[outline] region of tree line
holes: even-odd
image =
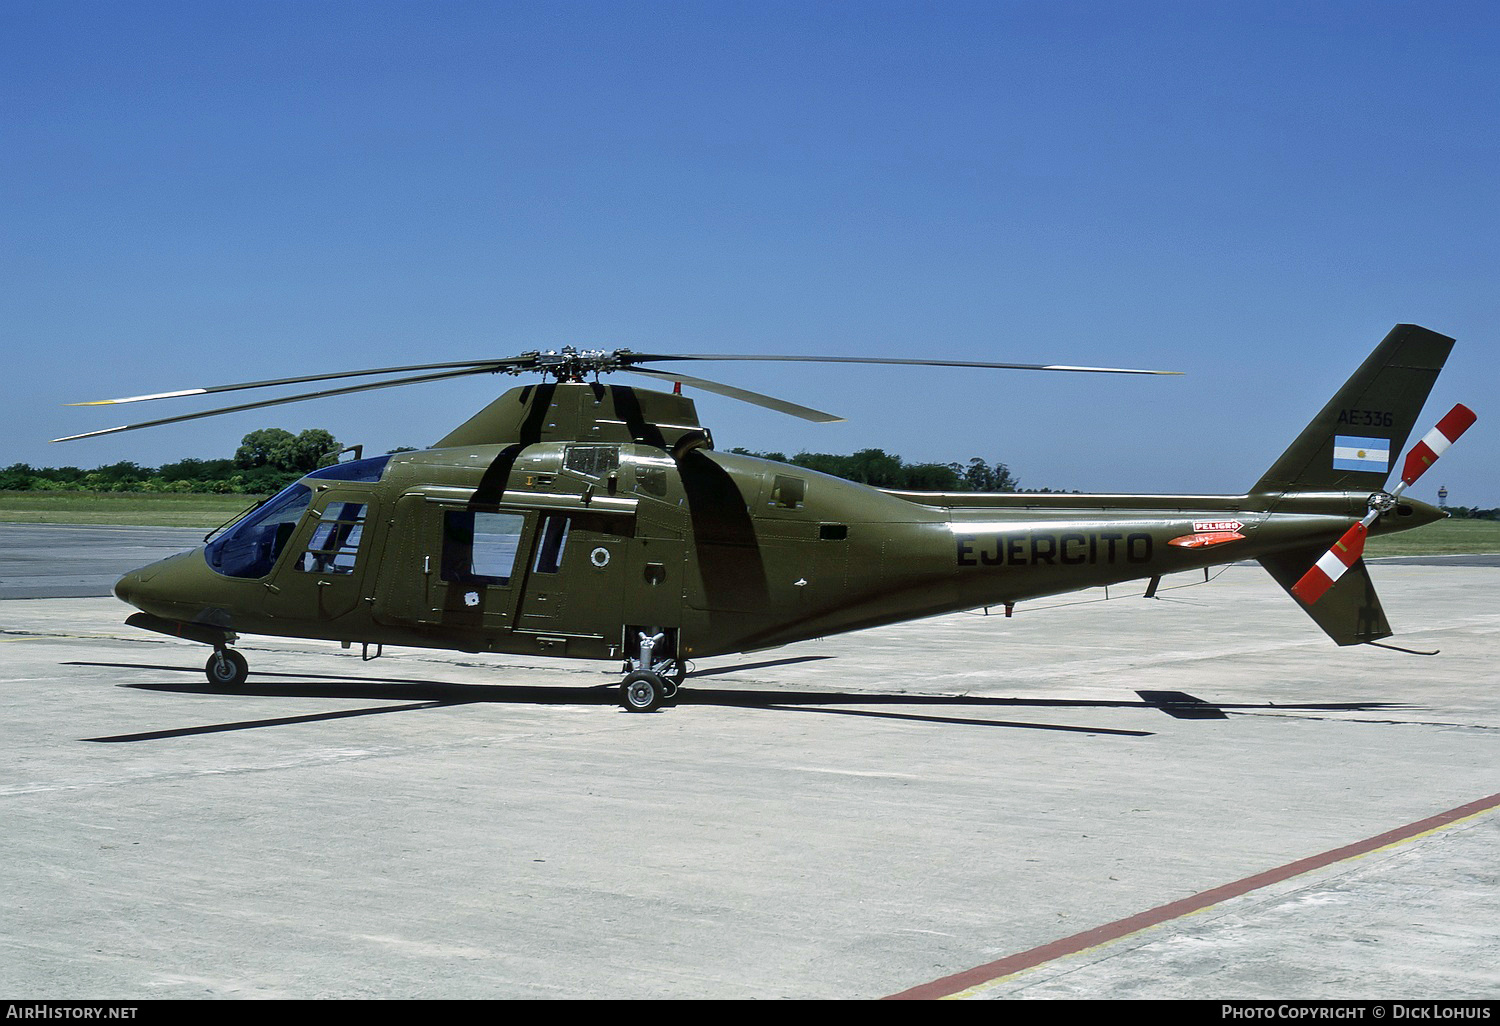
[[[274,493],[307,473],[334,462],[341,446],[331,433],[322,429],[308,429],[296,435],[282,429],[268,428],[246,434],[232,459],[184,459],[153,468],[126,460],[86,470],[72,466],[37,468],[20,462],[0,470],[0,490],[247,494],[261,495]],[[1003,462],[988,463],[978,456],[962,463],[909,463],[880,449],[866,449],[847,455],[802,452],[790,457],[783,453],[733,449],[737,453],[788,463],[872,486],[899,490],[1008,492],[1021,491],[1018,481]]]
[[[309,472],[334,462],[341,446],[332,434],[322,429],[309,429],[295,435],[283,429],[267,428],[247,434],[231,459],[186,459],[156,467],[146,467],[129,460],[85,470],[77,467],[37,468],[19,462],[0,470],[0,490],[240,494],[261,495],[274,493]]]
[[[1480,508],[1461,506],[1455,507],[1443,507],[1450,516],[1459,519],[1500,520],[1500,508]]]
[[[1026,491],[1004,463],[997,461],[992,464],[979,457],[972,458],[966,463],[907,463],[900,456],[889,454],[880,449],[864,449],[848,455],[803,452],[789,457],[781,452],[757,452],[737,447],[733,452],[798,466],[875,487],[898,490],[951,492],[960,491],[985,492],[1013,492]],[[1045,494],[1053,489],[1036,489]]]

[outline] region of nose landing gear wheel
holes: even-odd
[[[621,705],[628,712],[654,712],[666,697],[667,684],[661,676],[649,671],[636,671],[628,675],[621,684]]]
[[[248,662],[243,655],[233,649],[222,649],[210,656],[205,666],[205,671],[210,684],[219,687],[237,687],[245,682],[248,676]]]

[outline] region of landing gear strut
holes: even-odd
[[[627,661],[625,669],[629,671],[621,685],[621,704],[628,712],[654,712],[661,704],[674,698],[686,674],[686,665],[673,656],[658,661],[653,658],[653,652],[665,637],[665,633],[650,634],[639,632],[639,658]]]

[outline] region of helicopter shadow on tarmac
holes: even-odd
[[[967,695],[934,695],[794,689],[704,689],[685,685],[670,705],[678,707],[730,707],[890,719],[909,722],[1024,729],[1131,737],[1153,736],[1154,731],[875,710],[873,706],[995,710],[1009,708],[1106,709],[1151,709],[1179,719],[1226,719],[1236,713],[1273,712],[1277,714],[1369,711],[1400,708],[1396,703],[1370,702],[1289,704],[1283,703],[1212,703],[1182,692],[1139,690],[1135,701],[991,697]],[[203,697],[310,698],[390,701],[407,700],[398,704],[80,739],[100,743],[136,742],[473,704],[617,706],[618,687],[611,685],[576,686],[456,683],[417,678],[388,678],[261,671],[254,684],[223,689],[202,683],[149,683],[117,685],[130,689]],[[69,662],[62,665],[200,674],[200,667],[127,663]],[[804,657],[706,669],[688,675],[690,679],[806,661]]]

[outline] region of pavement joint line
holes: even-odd
[[[1347,845],[1295,861],[1143,912],[888,996],[885,1000],[919,1000],[958,999],[976,996],[1014,976],[1052,961],[1102,947],[1204,910],[1221,902],[1342,862],[1397,847],[1450,828],[1500,808],[1500,792],[1447,811]]]

